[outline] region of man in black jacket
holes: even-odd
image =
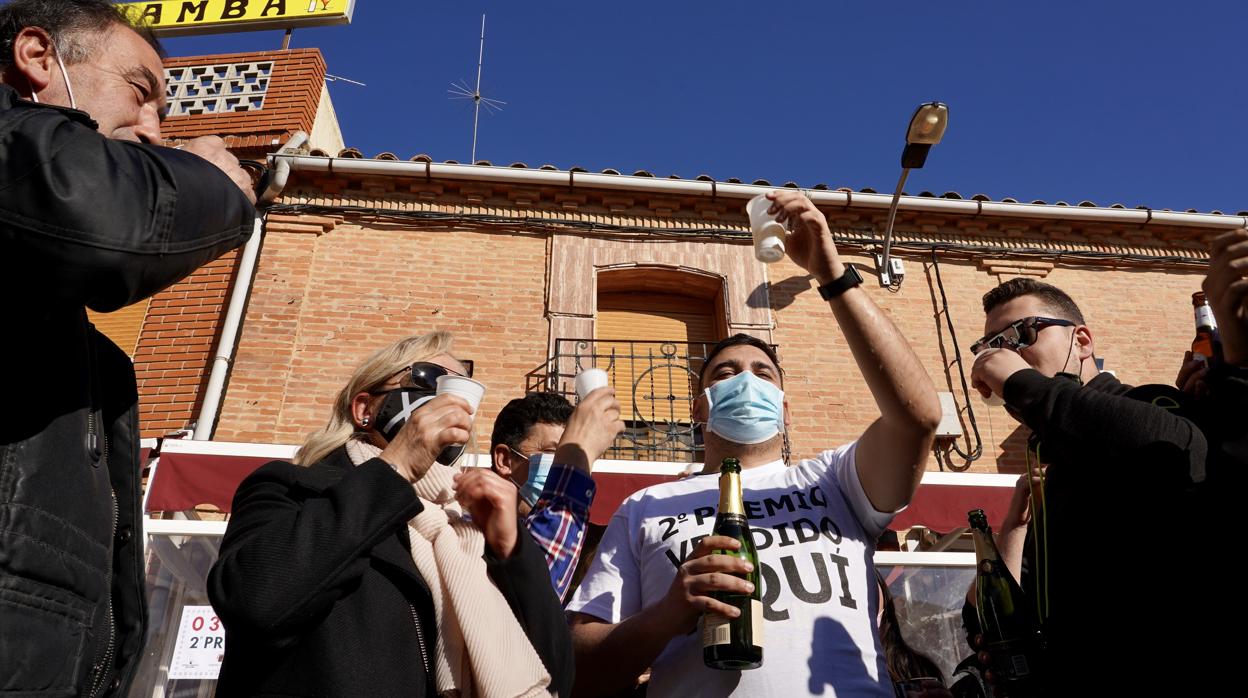
[[[1183,413],[1179,392],[1163,386],[1128,387],[1096,367],[1093,334],[1073,300],[1058,288],[1030,279],[1017,277],[990,291],[984,298],[986,336],[974,345],[973,385],[984,395],[1001,395],[1011,415],[1031,429],[1028,462],[1045,468],[1043,506],[1031,514],[1023,550],[1022,585],[1043,610],[1050,689],[1124,685],[1122,670],[1130,668],[1130,685],[1159,686],[1166,683],[1164,668],[1181,656],[1200,625],[1198,558],[1191,543],[1201,532],[1193,519],[1195,501],[1190,492],[1204,479],[1208,444],[1203,434]],[[1087,666],[1092,656],[1100,669],[1080,672],[1078,686],[1068,684],[1062,668]]]
[[[0,363],[6,390],[0,412],[0,691],[29,695],[123,695],[138,663],[145,629],[135,374],[128,357],[88,323],[86,308],[109,312],[152,295],[247,239],[255,217],[249,180],[219,139],[196,139],[179,151],[158,146],[165,95],[163,70],[154,40],[135,30],[108,0],[14,0],[0,8],[0,291],[8,333],[0,344]]]

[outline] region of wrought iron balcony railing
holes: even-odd
[[[697,393],[699,373],[714,342],[556,339],[553,356],[526,376],[526,392],[556,392],[575,403],[574,378],[582,370],[594,367],[606,370],[621,404],[626,428],[604,457],[612,459],[693,462],[701,461],[701,430],[690,418],[691,401]]]

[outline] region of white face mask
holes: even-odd
[[[69,77],[61,56],[61,52],[58,45],[54,42],[53,46],[55,54],[55,58],[64,80],[70,103],[69,105],[71,109],[76,109],[76,102]],[[31,93],[31,99],[35,104],[40,102],[32,86]]]

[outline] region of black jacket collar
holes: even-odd
[[[10,109],[19,107],[49,109],[59,112],[71,120],[89,127],[93,130],[98,130],[99,124],[86,112],[68,107],[35,102],[21,97],[15,89],[8,85],[0,84],[0,109]]]
[[[354,466],[347,452],[345,446],[341,446],[317,462],[301,469],[297,476],[296,480],[301,487],[317,492],[322,492],[338,482]]]

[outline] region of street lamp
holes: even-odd
[[[890,255],[894,223],[902,190],[910,170],[923,167],[931,147],[941,141],[947,126],[948,106],[940,102],[929,102],[920,105],[915,112],[908,127],[906,138],[906,145],[901,158],[902,172],[891,202],[887,222],[883,255],[877,258],[877,268],[881,287],[890,287],[899,286],[901,282],[900,268],[895,273],[890,266]]]

